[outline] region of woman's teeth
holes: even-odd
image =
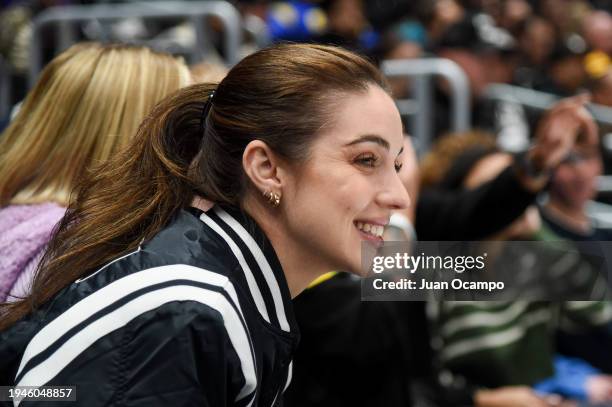
[[[381,237],[382,237],[384,230],[384,226],[366,223],[361,222],[357,222],[356,227],[357,225],[357,228],[366,233],[374,236]]]

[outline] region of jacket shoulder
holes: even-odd
[[[79,386],[81,394],[86,391],[90,395],[78,396],[82,402],[104,399],[111,404],[122,397],[129,397],[136,404],[151,405],[172,403],[171,397],[199,400],[199,405],[224,405],[224,397],[233,393],[244,398],[254,391],[256,382],[250,336],[232,284],[225,276],[187,265],[169,265],[146,270],[126,276],[106,286],[75,304],[50,322],[37,333],[27,345],[16,375],[15,384],[22,386],[38,386],[70,383]],[[226,373],[221,375],[211,374],[212,370]]]

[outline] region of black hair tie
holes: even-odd
[[[213,90],[210,94],[208,98],[203,107],[201,116],[200,121],[200,128],[203,133],[205,130],[205,126],[207,117],[213,105],[213,98],[215,94],[216,90]]]

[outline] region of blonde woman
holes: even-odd
[[[27,293],[32,274],[50,237],[53,228],[63,215],[71,192],[80,178],[91,166],[105,161],[116,153],[136,130],[139,124],[156,102],[190,82],[190,74],[185,64],[172,56],[155,52],[147,48],[121,45],[104,45],[97,43],[87,43],[73,46],[55,58],[43,71],[38,82],[26,98],[20,111],[0,138],[0,302]]]

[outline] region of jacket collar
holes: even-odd
[[[268,322],[286,332],[298,333],[298,329],[293,310],[292,302],[285,275],[277,256],[271,243],[257,223],[248,214],[233,207],[216,205],[206,212],[200,212],[199,218],[215,231],[227,243],[240,264],[245,275],[249,291],[261,316]]]

